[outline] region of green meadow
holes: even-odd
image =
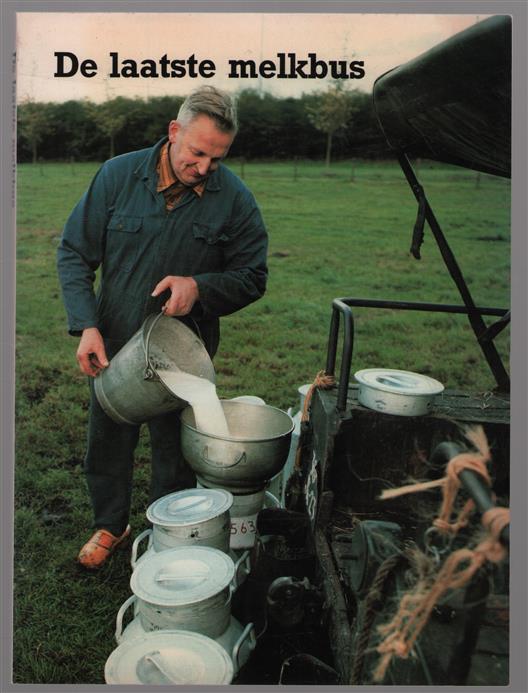
[[[104,683],[104,662],[115,646],[113,638],[117,610],[130,593],[129,551],[120,552],[98,575],[82,573],[76,568],[75,555],[90,533],[91,514],[82,473],[87,410],[87,382],[76,366],[75,355],[78,340],[68,335],[55,266],[55,253],[63,222],[97,170],[97,164],[20,164],[17,175],[15,566],[14,683]],[[251,187],[262,209],[270,237],[268,292],[262,300],[222,320],[222,339],[215,363],[218,393],[223,399],[245,394],[258,395],[269,404],[284,409],[298,405],[297,387],[312,380],[325,366],[332,300],[338,296],[461,304],[458,292],[446,269],[428,226],[419,262],[408,253],[418,205],[397,163],[353,161],[334,163],[328,171],[316,162],[254,163],[232,161],[229,166]],[[510,300],[510,181],[421,160],[414,168],[466,279],[477,306],[509,307]],[[424,373],[441,380],[447,388],[486,392],[496,385],[465,316],[357,308],[352,372],[368,367],[392,367]],[[136,534],[146,526],[149,462],[148,438],[143,432],[138,448],[131,524]],[[495,344],[508,365],[509,330],[502,332]]]

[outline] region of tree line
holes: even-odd
[[[369,158],[387,156],[388,149],[373,112],[371,95],[357,90],[347,91],[333,83],[324,93],[302,95],[298,97],[281,98],[253,89],[242,90],[237,96],[239,131],[230,152],[230,157],[249,160],[306,158],[331,160],[356,157]],[[150,146],[166,134],[169,121],[175,118],[184,97],[164,96],[146,99],[118,97],[99,104],[84,100],[71,100],[61,103],[25,101],[17,109],[17,142],[19,162],[54,161],[102,161],[118,154]]]

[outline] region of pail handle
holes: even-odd
[[[244,460],[246,456],[244,450],[240,453],[236,453],[240,455],[234,462],[227,464],[224,462],[216,461],[209,458],[208,453],[208,447],[209,446],[205,445],[202,450],[201,457],[204,462],[210,466],[218,468],[230,468],[235,466]]]
[[[135,569],[137,562],[137,554],[139,545],[143,539],[149,536],[148,549],[152,544],[152,529],[148,528],[139,534],[134,541],[132,546],[131,561],[131,565],[132,569]]]
[[[232,657],[233,663],[235,667],[235,674],[239,671],[240,667],[239,656],[241,647],[246,639],[249,637],[249,647],[251,652],[255,648],[256,644],[256,637],[253,623],[248,623],[242,632],[240,636],[234,645],[232,651]]]
[[[130,606],[137,601],[137,595],[133,594],[122,604],[117,614],[116,618],[116,622],[115,639],[119,645],[122,637],[123,627],[123,618],[125,613]]]
[[[164,316],[164,312],[162,310],[152,321],[147,332],[144,342],[144,347],[146,363],[144,375],[144,379],[149,380],[155,378],[155,371],[150,364],[149,353],[150,340],[153,329],[162,316]]]

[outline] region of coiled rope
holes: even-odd
[[[382,656],[373,674],[374,682],[381,682],[394,655],[406,659],[427,622],[435,605],[447,591],[464,587],[486,562],[499,563],[508,553],[499,540],[500,533],[510,521],[510,513],[508,508],[494,507],[482,514],[481,522],[487,532],[483,540],[473,549],[466,547],[453,552],[445,561],[434,582],[430,587],[419,581],[416,586],[402,597],[396,614],[390,622],[377,628],[384,639],[376,649]],[[490,459],[490,452],[482,427],[467,432],[467,436],[477,448],[476,452],[463,453],[454,457],[447,465],[445,477],[437,481],[403,487],[382,494],[381,499],[423,490],[437,486],[442,486],[443,497],[439,513],[433,524],[440,532],[453,534],[466,524],[474,505],[472,500],[467,501],[454,521],[450,520],[460,483],[458,475],[462,469],[470,469],[479,473],[490,486],[491,480],[485,465]]]

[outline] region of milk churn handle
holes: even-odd
[[[249,648],[251,652],[256,646],[256,637],[253,623],[248,623],[242,632],[240,636],[234,645],[232,651],[232,659],[235,664],[236,669],[237,673],[240,668],[239,656],[241,647],[245,640],[249,637]]]
[[[273,494],[270,491],[266,490],[265,493],[265,498],[271,503],[271,507],[275,507],[280,508],[281,506],[281,501]]]
[[[145,338],[144,345],[146,364],[144,378],[148,380],[154,378],[155,374],[153,369],[150,364],[149,356],[149,352],[150,338],[154,327],[159,320],[164,314],[162,310],[153,320],[148,330],[147,334]]]
[[[137,555],[139,546],[142,540],[149,536],[148,549],[152,544],[152,529],[148,528],[138,535],[133,542],[131,558],[131,565],[132,569],[135,569],[137,561],[138,556]]]
[[[233,592],[237,590],[241,581],[238,580],[238,571],[241,566],[245,573],[245,577],[249,575],[251,567],[250,564],[250,554],[249,550],[245,550],[237,560],[234,566],[235,570],[233,580],[232,582]],[[244,563],[246,565],[241,565]]]
[[[127,610],[131,605],[136,603],[137,599],[137,595],[133,594],[123,603],[118,612],[116,618],[116,622],[115,639],[118,644],[120,644],[123,630],[123,619],[124,615]]]

